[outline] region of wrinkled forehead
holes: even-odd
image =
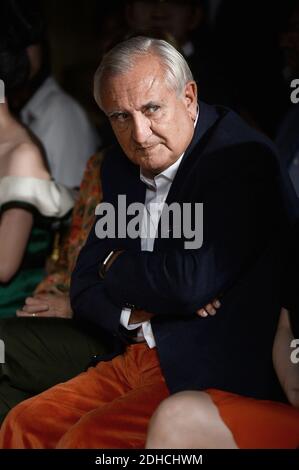
[[[140,110],[145,104],[150,102],[158,104],[158,103],[163,104],[168,98],[170,91],[163,81],[153,76],[149,76],[137,81],[125,81],[120,77],[115,77],[115,79],[111,81],[111,86],[107,87],[105,92],[102,96],[102,100],[103,110],[108,112],[112,110]]]
[[[137,60],[129,70],[127,71],[115,73],[112,71],[107,70],[103,75],[101,82],[101,99],[103,103],[109,99],[114,101],[125,98],[135,101],[144,97],[162,93],[169,91],[169,85],[166,79],[166,74],[164,69],[159,60],[153,60],[144,58],[143,60]]]
[[[139,54],[141,55],[133,54],[128,57],[127,62],[123,68],[120,64],[118,67],[108,67],[103,73],[101,82],[101,88],[106,86],[112,79],[116,79],[120,78],[125,81],[133,81],[137,80],[144,81],[152,72],[156,75],[165,73],[165,68],[162,64],[160,58],[156,55],[152,53],[146,54]]]

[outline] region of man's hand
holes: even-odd
[[[130,316],[129,324],[141,323],[146,321],[150,321],[155,314],[146,311],[141,309],[133,309]],[[214,299],[211,303],[207,304],[205,307],[198,310],[196,312],[197,315],[203,318],[207,317],[209,315],[213,316],[217,313],[217,309],[221,308],[221,304],[218,299]]]
[[[132,308],[128,324],[130,325],[139,324],[144,322],[149,321],[156,315],[152,313],[142,309],[140,309]],[[218,299],[214,299],[211,303],[207,304],[205,307],[198,310],[196,312],[197,315],[203,318],[208,316],[209,315],[215,315],[217,310],[221,307],[221,303]]]
[[[32,297],[26,297],[25,304],[21,310],[17,310],[16,315],[19,317],[47,317],[72,318],[73,314],[70,303],[69,296],[66,294],[59,291],[50,293],[41,293],[36,295]]]
[[[219,300],[218,299],[214,299],[211,303],[207,304],[205,307],[198,310],[196,312],[197,315],[203,318],[208,317],[206,316],[210,315],[214,316],[219,308],[221,307],[221,304]]]

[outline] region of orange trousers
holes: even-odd
[[[65,383],[60,384],[37,396],[23,402],[10,411],[0,430],[0,448],[144,448],[149,419],[161,401],[170,395],[160,368],[156,349],[150,349],[143,343],[129,346],[123,355],[118,356],[109,362],[103,362]],[[257,400],[218,390],[210,389],[207,391],[218,408],[222,418],[231,431],[238,446],[242,448],[299,448],[299,411],[287,405],[268,401]]]

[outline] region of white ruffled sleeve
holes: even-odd
[[[33,206],[42,216],[49,217],[60,218],[66,215],[73,207],[75,198],[73,191],[61,185],[56,183],[52,180],[45,180],[32,177],[6,176],[0,179],[0,207],[4,209],[7,205],[11,206],[21,204]]]

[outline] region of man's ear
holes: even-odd
[[[185,85],[184,96],[184,101],[189,114],[193,121],[196,119],[197,107],[197,86],[195,82],[196,81],[190,81]]]

